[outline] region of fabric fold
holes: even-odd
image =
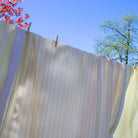
[[[130,80],[126,93],[125,99],[124,106],[119,123],[117,127],[113,136],[115,138],[137,138],[138,136],[138,68],[136,68],[133,73],[130,79]]]
[[[26,36],[24,31],[20,29],[15,27],[14,25],[6,23],[7,22],[0,21],[0,123],[1,125],[2,118],[4,111],[5,106],[14,81],[15,77],[15,76],[19,62],[20,57],[23,50],[25,38]]]

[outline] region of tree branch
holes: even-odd
[[[127,37],[118,30],[115,28],[110,27],[108,26],[104,26],[104,27],[115,31],[125,38],[128,39]]]

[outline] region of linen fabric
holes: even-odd
[[[128,84],[132,69],[131,67],[112,61],[112,60],[90,54],[63,44],[58,44],[56,48],[54,45],[54,41],[47,39],[31,33],[28,33],[26,43],[21,58],[16,75],[5,110],[0,131],[0,137],[5,138],[55,138],[64,138],[68,137],[75,138],[107,138],[112,137],[114,129],[117,125],[116,121],[120,116],[121,107],[125,92]]]
[[[25,31],[24,31],[15,27],[14,25],[10,24],[0,21],[0,123],[1,125],[2,115],[3,111],[4,113],[4,108],[8,97],[12,86],[17,69],[17,68],[19,61],[21,53],[24,44],[25,36],[26,38]]]
[[[8,24],[3,23],[5,22],[0,22],[0,95],[1,93],[4,82],[8,67],[10,57],[11,53],[11,48],[12,50],[13,43],[15,36],[15,31],[10,24],[8,27]]]
[[[138,68],[136,68],[133,73],[130,79],[130,84],[129,82],[128,88],[126,92],[126,94],[124,106],[119,123],[116,130],[115,131],[114,135],[112,136],[115,138],[138,138]]]

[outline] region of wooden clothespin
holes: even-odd
[[[58,35],[56,35],[55,47],[57,47],[58,39]]]
[[[110,54],[107,54],[107,58],[110,59],[111,59],[109,55]]]
[[[135,62],[133,67],[135,70],[137,62]]]
[[[29,32],[30,28],[32,23],[30,21],[28,28],[27,27],[27,32]]]

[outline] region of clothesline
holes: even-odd
[[[57,47],[58,39],[58,37],[60,36],[56,35],[55,43],[55,47]],[[27,32],[29,32],[32,22],[30,22],[28,28],[27,27]],[[137,68],[136,67],[136,65],[138,62],[135,62],[133,66],[133,69]],[[111,59],[109,55],[110,54],[107,54],[107,58],[110,59]]]

